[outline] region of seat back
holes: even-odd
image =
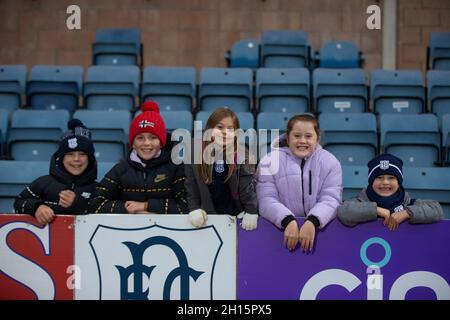
[[[320,68],[361,68],[361,62],[360,53],[357,47],[352,42],[348,41],[330,41],[323,44],[320,50],[320,62],[319,64]]]
[[[22,106],[22,96],[25,92],[26,81],[27,73],[25,65],[0,65],[0,109],[4,109],[11,112],[18,108]]]
[[[262,66],[266,68],[290,68],[294,67],[299,68],[309,67],[309,55],[308,34],[303,31],[281,30],[270,30],[262,32],[261,49]]]

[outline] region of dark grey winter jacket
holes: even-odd
[[[372,202],[367,198],[366,189],[363,189],[357,197],[346,201],[338,207],[337,214],[340,221],[345,225],[350,226],[354,226],[360,223],[372,221],[377,219],[376,202]],[[411,199],[410,195],[405,190],[405,196],[403,205],[409,214],[410,216],[409,223],[413,224],[428,223],[433,223],[442,220],[443,216],[443,210],[439,202],[432,200]]]

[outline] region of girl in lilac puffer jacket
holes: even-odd
[[[336,211],[342,200],[342,170],[339,161],[330,153],[322,148],[319,143],[320,137],[320,130],[318,121],[314,116],[307,114],[295,116],[289,120],[286,133],[280,136],[272,145],[272,152],[261,160],[257,170],[257,193],[260,215],[270,221],[278,227],[284,229],[284,243],[289,250],[293,250],[299,241],[303,251],[311,251],[313,247],[316,229],[325,227],[336,215]],[[298,216],[308,217],[299,230],[295,217]]]

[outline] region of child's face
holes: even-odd
[[[375,179],[372,186],[373,190],[380,196],[383,197],[387,197],[392,195],[398,191],[399,187],[398,181],[396,177],[391,175],[381,175],[376,178]]]
[[[145,160],[149,160],[155,157],[156,153],[157,155],[161,148],[161,143],[158,137],[150,133],[145,132],[139,134],[135,136],[132,147],[137,153],[139,157]]]
[[[298,157],[303,158],[308,156],[312,154],[317,146],[318,140],[318,136],[314,129],[314,126],[312,122],[302,121],[297,121],[294,125],[287,138],[288,146],[292,153]]]
[[[63,164],[66,170],[71,174],[75,176],[77,176],[81,175],[85,171],[88,166],[89,161],[87,156],[84,152],[80,151],[72,151],[74,152],[70,152],[66,153],[63,159]]]
[[[214,128],[213,127],[212,134],[214,138],[214,142],[221,146],[231,145],[234,141],[235,132],[236,128],[234,126],[233,119],[230,117],[224,117]]]

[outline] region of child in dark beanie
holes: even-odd
[[[91,213],[125,213],[134,214],[141,213],[180,214],[187,213],[186,191],[184,185],[185,178],[184,165],[175,165],[171,159],[171,153],[174,143],[168,139],[165,124],[160,114],[158,105],[154,102],[148,101],[142,105],[142,113],[133,119],[130,125],[129,136],[129,142],[131,149],[127,157],[114,166],[105,176],[100,183],[90,203]]]
[[[338,208],[337,212],[339,220],[344,224],[348,226],[354,226],[357,224],[374,220],[380,217],[384,219],[384,223],[390,230],[394,230],[403,222],[409,219],[410,224],[427,223],[432,223],[441,220],[443,216],[443,211],[441,206],[437,201],[429,200],[411,199],[410,195],[405,191],[402,185],[403,181],[402,160],[390,154],[383,154],[376,157],[369,162],[368,184],[367,188],[363,189],[357,197],[346,201]]]
[[[51,158],[49,175],[43,176],[37,179],[29,186],[22,191],[14,203],[14,207],[17,213],[23,213],[33,215],[40,224],[45,225],[52,222],[56,214],[67,214],[74,215],[87,213],[88,205],[90,198],[94,191],[97,184],[96,180],[97,176],[97,163],[94,155],[95,151],[91,138],[91,133],[83,124],[79,119],[71,119],[68,124],[69,131],[63,135],[57,151]]]

